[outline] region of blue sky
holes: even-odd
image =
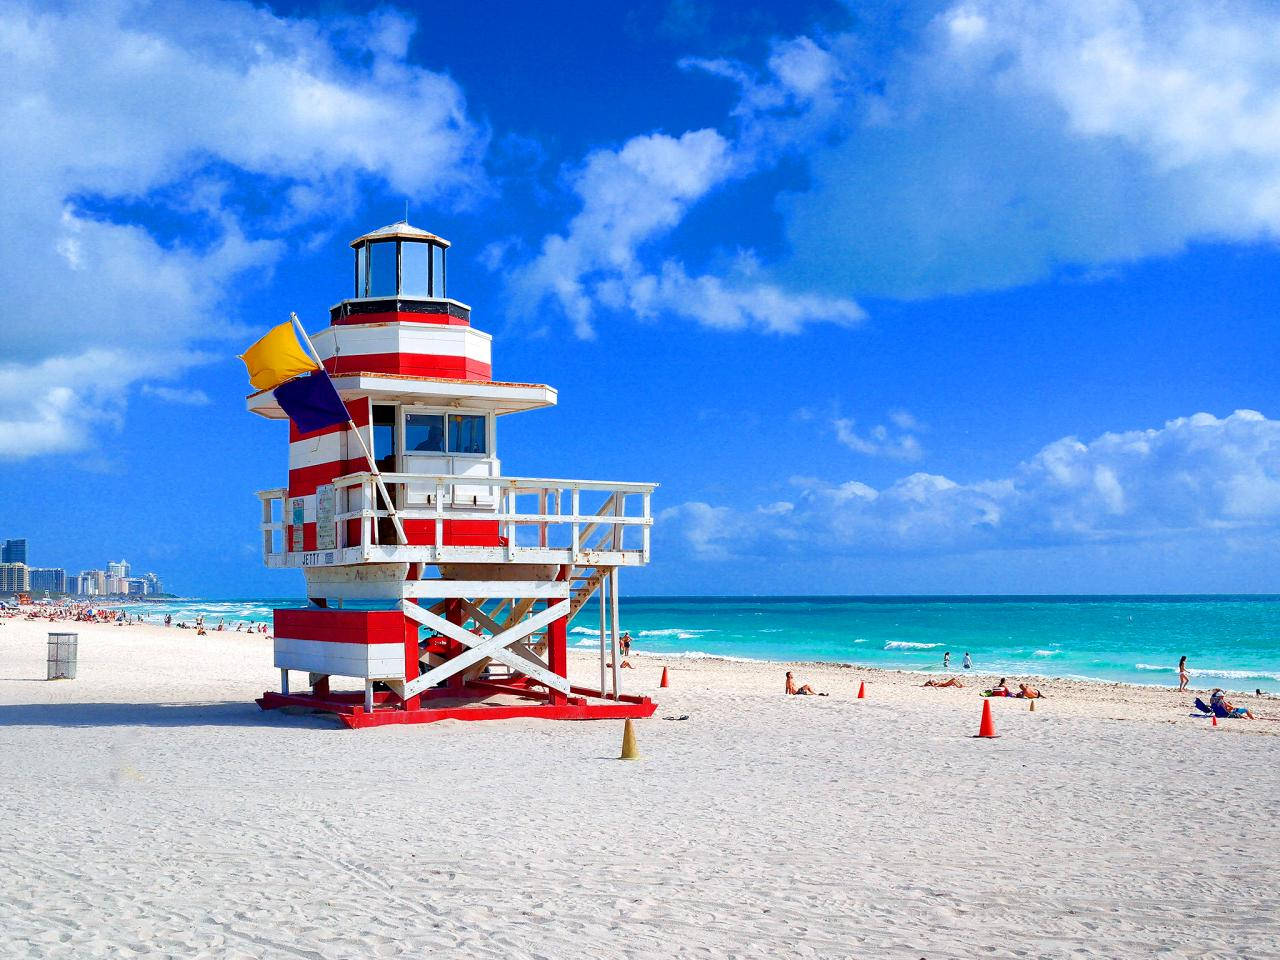
[[[9,161],[0,183],[6,313],[0,341],[0,536],[28,536],[33,563],[88,569],[122,555],[184,593],[229,596],[294,594],[301,581],[260,568],[253,492],[285,480],[285,429],[244,412],[245,377],[236,353],[294,309],[314,328],[350,286],[349,239],[402,216],[451,239],[450,294],[473,305],[473,324],[495,335],[495,376],[557,385],[559,408],[503,419],[498,447],[508,474],[659,481],[654,565],[627,580],[629,593],[1273,592],[1280,499],[1280,425],[1275,416],[1280,199],[1280,13],[1265,4],[1076,3],[753,4],[658,0],[633,5],[513,4],[476,14],[466,5],[10,4],[0,13],[1,135]]]

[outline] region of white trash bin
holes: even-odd
[[[78,633],[48,633],[48,680],[61,679],[72,679],[76,678]]]

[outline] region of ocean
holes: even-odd
[[[633,649],[673,658],[705,655],[764,660],[815,660],[941,673],[944,652],[951,652],[951,673],[963,674],[963,655],[970,652],[975,670],[1015,677],[1032,676],[1176,686],[1178,657],[1186,654],[1193,687],[1280,692],[1280,596],[878,597],[770,597],[622,598],[621,623],[634,637]],[[208,626],[224,618],[229,628],[237,621],[269,622],[273,607],[302,607],[297,599],[186,600],[128,605],[151,620],[172,612],[176,623],[204,612]],[[570,645],[591,649],[598,644],[598,615],[593,601],[571,627]]]

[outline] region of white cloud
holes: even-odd
[[[770,61],[771,83],[757,84],[732,63],[689,61],[689,65],[731,77],[745,88],[741,134],[732,141],[713,129],[691,130],[677,137],[659,133],[633,137],[618,149],[592,151],[568,180],[581,206],[562,232],[545,236],[535,257],[509,270],[509,292],[517,313],[530,317],[547,298],[556,302],[581,338],[594,337],[594,323],[601,310],[627,311],[643,319],[682,317],[715,329],[749,329],[791,334],[816,321],[850,326],[864,319],[863,310],[849,298],[788,290],[761,267],[751,251],[740,251],[724,274],[690,274],[685,264],[673,257],[645,258],[646,249],[678,227],[691,207],[717,189],[773,163],[781,151],[803,142],[786,131],[792,122],[813,125],[832,97],[837,68],[831,55],[804,38],[778,45]],[[500,267],[503,257],[491,257],[491,270]],[[767,113],[771,123],[759,122]]]
[[[905,431],[914,431],[919,432],[925,429],[924,425],[908,411],[904,410],[897,410],[889,412],[889,420],[897,427]]]
[[[1087,443],[1068,436],[1044,447],[1009,476],[965,485],[937,475],[916,472],[879,491],[859,481],[836,482],[808,477],[792,479],[798,494],[791,500],[748,509],[692,503],[668,510],[662,520],[673,535],[683,536],[693,554],[716,560],[739,554],[802,552],[854,556],[907,554],[960,554],[989,549],[1026,548],[1175,539],[1191,535],[1280,534],[1280,420],[1270,420],[1255,411],[1238,411],[1222,419],[1203,413],[1170,421],[1161,428],[1105,434]]]
[[[882,424],[874,425],[865,434],[857,432],[855,420],[848,418],[835,418],[831,423],[838,442],[853,451],[864,455],[911,461],[920,459],[924,452],[916,435],[923,427],[909,412],[900,410],[891,413],[889,417],[897,432]]]
[[[34,385],[26,415],[9,413],[11,438],[33,425],[40,443],[0,442],[0,457],[41,447],[47,452],[75,448],[90,439],[57,398],[76,397],[77,415],[108,424],[119,420],[132,385],[149,376],[166,376],[174,353],[192,357],[191,345],[227,334],[236,285],[260,285],[286,250],[279,231],[346,214],[360,185],[372,182],[421,201],[460,202],[486,188],[479,164],[487,134],[467,117],[462,93],[449,77],[410,65],[405,58],[413,22],[392,12],[328,22],[275,16],[265,9],[234,2],[148,4],[125,2],[67,7],[9,4],[0,13],[0,137],[7,173],[0,181],[0,254],[11,311],[6,321],[4,361],[27,365],[51,378]],[[104,355],[127,355],[128,379],[89,361]],[[147,224],[182,224],[176,235],[205,239],[175,241]]]
[[[811,187],[782,199],[794,258],[779,267],[799,280],[861,295],[912,297],[1006,287],[1039,280],[1065,268],[1091,269],[1179,251],[1195,241],[1254,242],[1280,233],[1280,8],[1247,2],[1203,3],[1144,0],[1058,0],[1034,5],[1003,0],[968,0],[950,6],[918,30],[922,6],[904,17],[906,42],[886,55],[873,56],[851,36],[826,40],[845,72],[867,77],[868,83],[844,87],[825,134],[834,144],[813,140]]]
[[[139,379],[153,374],[158,364],[176,375],[205,360],[201,355],[185,352],[142,355],[123,350],[92,348],[74,356],[52,357],[34,363],[0,364],[0,458],[14,460],[88,447],[97,431],[119,428],[123,422],[128,388]]]
[[[207,406],[211,401],[207,394],[202,390],[177,388],[148,384],[143,384],[140,390],[141,395],[150,396],[165,402],[191,406]]]

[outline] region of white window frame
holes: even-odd
[[[496,450],[496,417],[491,410],[479,408],[444,406],[431,406],[415,404],[398,404],[400,411],[397,421],[398,441],[402,468],[406,463],[406,458],[414,456],[458,457],[475,461],[497,459]],[[408,451],[405,439],[406,417],[412,414],[441,415],[444,419],[444,451],[436,452],[420,451],[416,452]],[[482,454],[455,452],[448,449],[449,428],[448,423],[448,415],[462,415],[481,416],[485,418],[485,430],[486,452]]]

